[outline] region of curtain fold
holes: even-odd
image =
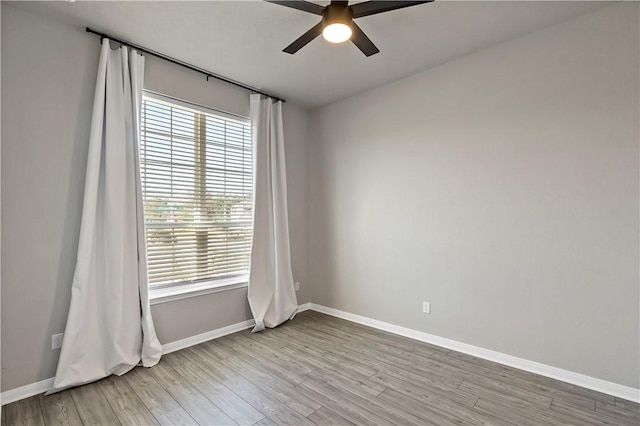
[[[252,128],[254,166],[254,205],[253,238],[248,293],[248,299],[256,324],[252,332],[262,331],[265,327],[272,328],[295,316],[298,307],[291,268],[287,205],[286,173],[282,116],[282,102],[257,94],[252,94],[250,100],[250,112]]]
[[[140,363],[148,367],[156,364],[162,355],[162,350],[151,319],[148,291],[146,253],[139,156],[139,133],[144,67],[144,57],[125,47],[111,51],[108,39],[103,39],[98,70],[90,135],[81,226],[76,266],[72,287],[71,302],[61,351],[54,383],[48,394],[101,379],[112,374],[122,375]]]

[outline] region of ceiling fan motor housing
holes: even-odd
[[[354,21],[354,19],[378,14],[434,1],[435,0],[412,0],[408,1],[400,0],[387,1],[373,0],[361,2],[350,6],[348,0],[332,0],[328,6],[323,7],[318,4],[303,0],[265,0],[265,1],[316,15],[322,15],[322,20],[285,48],[283,52],[293,54],[322,34],[327,41],[333,43],[340,43],[350,40],[367,57],[377,54],[379,50]]]
[[[353,13],[350,7],[343,5],[328,5],[323,11],[322,16],[323,16],[322,20],[323,28],[330,24],[341,23],[346,25],[350,27],[353,19]]]

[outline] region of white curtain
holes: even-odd
[[[145,237],[138,150],[140,118],[144,69],[144,57],[124,47],[111,51],[108,39],[104,39],[101,48],[90,135],[81,226],[76,267],[72,287],[71,303],[54,384],[49,393],[98,380],[111,374],[122,375],[137,365],[152,366],[159,361],[162,351],[151,320],[148,292]]]
[[[248,294],[249,303],[256,323],[254,332],[260,331],[267,327],[272,328],[293,317],[298,307],[291,268],[287,205],[286,175],[282,113],[282,102],[257,94],[251,94],[250,103],[254,157],[254,206],[253,239]]]

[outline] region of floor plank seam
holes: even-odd
[[[321,406],[308,415],[304,417],[310,418],[309,417],[317,413],[317,411],[325,407],[321,405]]]

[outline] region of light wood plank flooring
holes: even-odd
[[[277,329],[255,334],[245,331],[166,355],[154,368],[137,368],[121,377],[112,377],[48,397],[40,395],[7,405],[2,409],[2,426],[23,425],[115,425],[119,424],[202,425],[459,425],[463,424],[512,425],[640,425],[640,405],[603,394],[438,347],[404,338],[308,310]]]

